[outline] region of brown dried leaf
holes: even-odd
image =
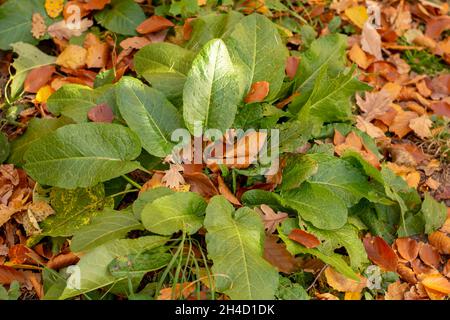
[[[51,79],[56,70],[54,66],[50,65],[39,67],[30,71],[27,76],[24,83],[24,91],[32,93],[37,93],[39,89],[48,83]]]
[[[400,111],[402,112],[398,112],[389,128],[390,131],[395,133],[400,138],[402,138],[412,130],[409,125],[411,120],[414,119],[418,118],[418,114],[414,112],[410,111]]]
[[[214,196],[220,194],[216,187],[212,182],[207,175],[202,172],[192,172],[188,173],[186,169],[186,165],[183,165],[184,169],[183,177],[186,183],[190,185],[190,191],[198,193],[205,198],[208,199],[212,198]]]
[[[445,16],[441,16],[433,17],[427,21],[425,35],[426,36],[436,40],[440,37],[441,33],[449,29],[450,29],[450,16],[444,15]]]
[[[27,279],[23,271],[20,271],[8,266],[0,265],[0,284],[5,285],[10,285],[12,281],[17,281],[21,283],[26,283]]]
[[[411,284],[415,284],[417,283],[417,279],[415,274],[413,270],[404,264],[402,263],[398,263],[396,271],[400,276],[400,277],[406,281]]]
[[[436,115],[441,116],[449,117],[450,119],[450,103],[448,103],[444,101],[440,101],[431,104],[430,107]]]
[[[432,136],[431,130],[430,129],[433,123],[426,114],[422,116],[417,118],[411,119],[409,123],[409,126],[420,138],[424,139],[429,137]]]
[[[441,260],[440,254],[439,253],[437,249],[430,245],[425,243],[420,243],[420,247],[419,254],[421,260],[426,264],[435,268],[438,268],[440,264]]]
[[[105,6],[111,2],[111,0],[89,0],[84,6],[85,9],[88,10],[102,10]]]
[[[362,29],[361,38],[361,45],[363,50],[368,53],[374,56],[378,60],[383,60],[381,49],[381,37],[377,31],[370,22],[367,21],[364,25]]]
[[[238,200],[234,194],[233,194],[225,183],[221,175],[218,175],[217,179],[218,181],[218,189],[219,193],[225,197],[228,201],[235,205],[241,205],[240,201]]]
[[[154,15],[149,18],[143,21],[135,30],[141,34],[144,34],[156,32],[169,28],[175,25],[169,20],[161,16]]]
[[[369,65],[373,62],[373,58],[371,60],[356,42],[352,47],[348,54],[350,60],[355,63],[361,68],[363,69],[367,69]]]
[[[279,270],[279,272],[287,273],[287,274],[295,272],[298,268],[297,266],[297,262],[294,256],[286,249],[286,245],[283,243],[278,243],[279,237],[275,235],[266,235],[265,239],[264,248],[264,259],[265,259]]]
[[[48,27],[47,31],[50,36],[59,39],[65,39],[69,40],[72,37],[80,36],[84,32],[93,25],[93,21],[86,18],[80,21],[79,28],[73,28],[68,25],[65,20],[62,20],[53,24]]]
[[[365,120],[362,116],[357,116],[357,120],[356,127],[362,131],[365,132],[371,137],[375,139],[385,137],[384,133],[381,129],[374,125],[370,122]]]
[[[74,264],[78,263],[79,259],[80,259],[78,256],[71,252],[67,253],[64,253],[57,255],[53,257],[48,261],[46,266],[51,269],[58,270]]]
[[[157,300],[172,300],[172,299],[176,300],[181,298],[182,297],[186,298],[192,294],[195,290],[196,287],[194,282],[185,282],[183,283],[177,283],[174,288],[167,288],[161,289],[159,294]]]
[[[358,95],[356,95],[356,102],[360,109],[364,112],[362,116],[366,121],[370,121],[374,119],[378,116],[385,114],[388,111],[393,100],[391,94],[386,90],[382,90],[378,92],[365,92],[365,99],[363,99]]]
[[[175,164],[171,164],[169,170],[164,170],[164,175],[161,180],[162,184],[170,188],[175,189],[179,188],[181,185],[185,184],[185,181],[183,177],[180,173],[183,169],[184,168],[180,165]]]
[[[295,76],[297,72],[298,66],[300,61],[299,57],[293,56],[289,56],[287,59],[285,68],[285,72],[288,78],[292,80]]]
[[[288,237],[292,240],[308,248],[314,248],[320,245],[322,243],[321,242],[317,237],[312,234],[307,232],[300,229],[293,229],[290,233]],[[344,291],[348,291],[350,290],[346,290]]]
[[[35,252],[31,249],[22,244],[17,244],[11,247],[10,248],[8,254],[11,263],[16,264],[41,265],[44,264],[44,260]]]
[[[151,41],[145,37],[130,37],[120,42],[120,46],[125,50],[130,49],[140,49],[145,46],[151,43]]]
[[[387,271],[396,271],[397,267],[398,260],[397,256],[393,250],[381,237],[375,236],[366,236],[363,240],[364,246],[370,260],[383,269]]]
[[[279,212],[275,213],[275,212],[270,206],[264,204],[259,207],[254,209],[260,214],[260,215],[263,221],[266,233],[271,234],[277,229],[278,225],[288,218],[288,214],[283,212]]]

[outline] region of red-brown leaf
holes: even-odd
[[[291,56],[287,58],[285,69],[286,74],[291,80],[295,77],[298,67],[300,60],[299,58],[294,56]]]
[[[11,267],[0,265],[0,284],[4,285],[4,284],[8,285],[12,283],[10,282],[17,281],[23,283],[27,282],[27,280],[26,276],[23,271],[20,271],[15,269]]]
[[[396,271],[397,267],[398,259],[394,251],[382,238],[377,236],[373,237],[372,236],[368,236],[363,239],[363,243],[366,251],[370,260],[374,263],[387,271]]]
[[[262,102],[268,94],[269,92],[269,83],[266,81],[260,81],[252,84],[250,91],[247,95],[244,100],[246,104],[257,102]]]
[[[190,185],[190,191],[195,192],[207,199],[209,199],[214,196],[220,194],[215,186],[211,181],[207,175],[202,172],[192,172],[188,173],[184,172],[183,175],[185,182]]]
[[[441,116],[450,117],[450,104],[444,101],[438,101],[440,102],[436,102],[430,105],[430,107],[436,115]]]
[[[155,15],[151,17],[142,22],[135,30],[141,34],[143,34],[157,32],[168,28],[174,26],[174,24],[169,20],[163,17]]]
[[[84,4],[84,9],[89,10],[102,10],[105,6],[111,2],[111,0],[91,0]]]
[[[315,236],[314,235],[299,229],[293,229],[289,235],[289,239],[299,243],[308,248],[314,248],[320,245],[321,241]]]
[[[114,119],[114,114],[111,108],[107,105],[103,103],[96,106],[95,106],[89,110],[88,115],[89,120],[96,122],[112,123]]]
[[[49,66],[44,66],[36,68],[30,71],[27,76],[24,83],[24,91],[32,93],[37,93],[38,90],[49,82],[52,76],[55,71],[55,67],[53,65]]]
[[[43,263],[43,259],[35,252],[31,249],[22,244],[18,244],[11,247],[10,247],[8,255],[10,259],[10,262],[14,264],[23,264],[36,265],[41,264]]]
[[[286,273],[290,273],[294,272],[297,268],[297,262],[294,256],[288,251],[283,243],[278,243],[279,236],[274,235],[266,235],[264,246],[264,258],[281,272]]]
[[[450,16],[444,15],[446,16],[440,16],[434,17],[427,22],[425,36],[438,40],[442,32],[446,30],[450,29]]]

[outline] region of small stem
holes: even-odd
[[[135,187],[139,189],[141,189],[142,186],[140,185],[136,182],[127,176],[126,175],[122,175],[123,178],[128,182]]]
[[[114,198],[114,197],[129,193],[136,192],[140,191],[138,190],[140,189],[129,189],[131,190],[127,190],[113,194],[108,197]]]

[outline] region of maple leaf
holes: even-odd
[[[162,183],[166,186],[170,188],[175,189],[179,188],[181,185],[185,184],[185,181],[183,177],[180,173],[180,171],[183,171],[183,167],[181,165],[175,164],[171,164],[169,170],[164,171],[165,173],[161,180]]]
[[[260,215],[263,221],[264,226],[266,231],[266,233],[270,234],[274,232],[280,223],[287,219],[288,215],[288,214],[283,212],[279,212],[275,213],[275,211],[269,206],[264,204],[259,207],[261,208],[256,208],[256,210]]]
[[[365,92],[365,99],[363,99],[358,95],[356,95],[356,102],[360,109],[364,112],[362,116],[366,121],[370,121],[374,119],[378,116],[385,114],[389,109],[393,99],[390,93],[386,90],[382,90],[377,92]]]
[[[433,123],[429,118],[427,115],[423,115],[423,116],[416,118],[410,120],[409,124],[409,128],[411,128],[419,137],[423,139],[432,136],[432,133],[430,129]]]

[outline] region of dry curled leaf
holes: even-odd
[[[64,20],[59,21],[54,23],[48,27],[47,31],[50,36],[61,40],[64,39],[69,39],[72,37],[80,36],[84,32],[93,25],[93,21],[86,18],[80,21],[79,25],[76,24],[74,25],[69,24]]]
[[[395,240],[395,244],[399,254],[404,259],[411,262],[412,261],[417,258],[419,251],[419,243],[413,239],[409,238],[399,238]]]
[[[175,189],[179,188],[181,185],[185,184],[185,180],[184,179],[180,172],[181,171],[183,170],[183,166],[175,164],[171,164],[169,170],[164,171],[164,175],[161,180],[161,183],[170,188]]]
[[[398,112],[389,128],[390,131],[396,134],[399,138],[403,138],[406,135],[412,130],[410,127],[410,121],[414,119],[418,118],[418,114],[416,112],[408,111],[402,111]]]
[[[446,295],[450,295],[450,281],[445,277],[439,274],[433,274],[425,277],[421,282],[422,285],[429,289],[437,291],[442,293]]]
[[[297,72],[298,67],[300,60],[300,58],[295,56],[289,56],[287,59],[285,68],[285,72],[288,78],[292,80],[293,80]]]
[[[125,50],[130,49],[139,49],[151,43],[151,41],[145,37],[130,37],[120,42],[120,46]]]
[[[181,298],[182,297],[186,298],[192,294],[195,290],[196,286],[194,282],[185,282],[183,283],[178,283],[173,287],[175,288],[165,288],[160,290],[157,300],[176,300]]]
[[[435,268],[438,268],[440,264],[441,260],[440,254],[439,253],[437,249],[432,246],[428,244],[424,243],[420,243],[419,257],[424,263]]]
[[[364,246],[370,260],[379,266],[383,269],[387,271],[396,271],[397,267],[398,260],[397,256],[393,250],[381,237],[375,236],[366,236],[363,240]]]
[[[51,269],[58,270],[77,263],[80,259],[78,256],[71,252],[67,253],[65,253],[59,254],[53,257],[47,262],[46,266]]]
[[[381,37],[377,31],[371,23],[365,22],[362,29],[361,40],[361,46],[364,51],[374,56],[378,60],[383,60],[381,49]]]
[[[408,283],[401,283],[399,280],[395,282],[388,285],[388,289],[385,295],[385,300],[404,300],[404,294],[409,290],[410,286]]]
[[[27,278],[23,271],[17,270],[11,267],[0,265],[0,285],[8,285],[12,283],[10,282],[17,281],[21,283],[25,283],[27,282]]]
[[[218,189],[219,193],[225,197],[228,201],[235,205],[241,205],[240,201],[238,200],[234,194],[233,194],[225,183],[222,177],[222,176],[219,175],[217,178],[218,182]]]
[[[431,234],[428,237],[430,244],[440,252],[440,253],[445,254],[450,254],[450,237],[446,234],[440,231],[436,231]]]
[[[340,273],[334,270],[332,267],[328,266],[325,270],[325,276],[328,284],[334,289],[341,292],[354,292],[359,293],[365,288],[367,283],[367,279],[359,275],[360,280],[358,281],[348,278]]]
[[[381,138],[385,136],[383,131],[378,127],[367,121],[362,117],[361,116],[357,116],[357,120],[356,127],[362,131],[365,132],[371,137],[375,139],[377,138]]]
[[[314,248],[320,245],[322,243],[321,242],[317,237],[312,234],[307,232],[300,229],[293,229],[290,233],[288,237],[292,240],[308,248]]]
[[[268,82],[266,81],[260,81],[252,84],[250,91],[247,95],[244,100],[247,104],[258,102],[262,102],[267,96],[269,92],[269,88],[270,86]]]
[[[423,115],[423,116],[416,118],[410,120],[409,124],[409,128],[411,128],[420,138],[424,139],[432,136],[431,130],[430,129],[433,123],[429,118],[427,115]]]
[[[402,279],[406,281],[411,284],[416,284],[417,282],[417,278],[415,272],[405,264],[401,263],[398,263],[396,271]]]

